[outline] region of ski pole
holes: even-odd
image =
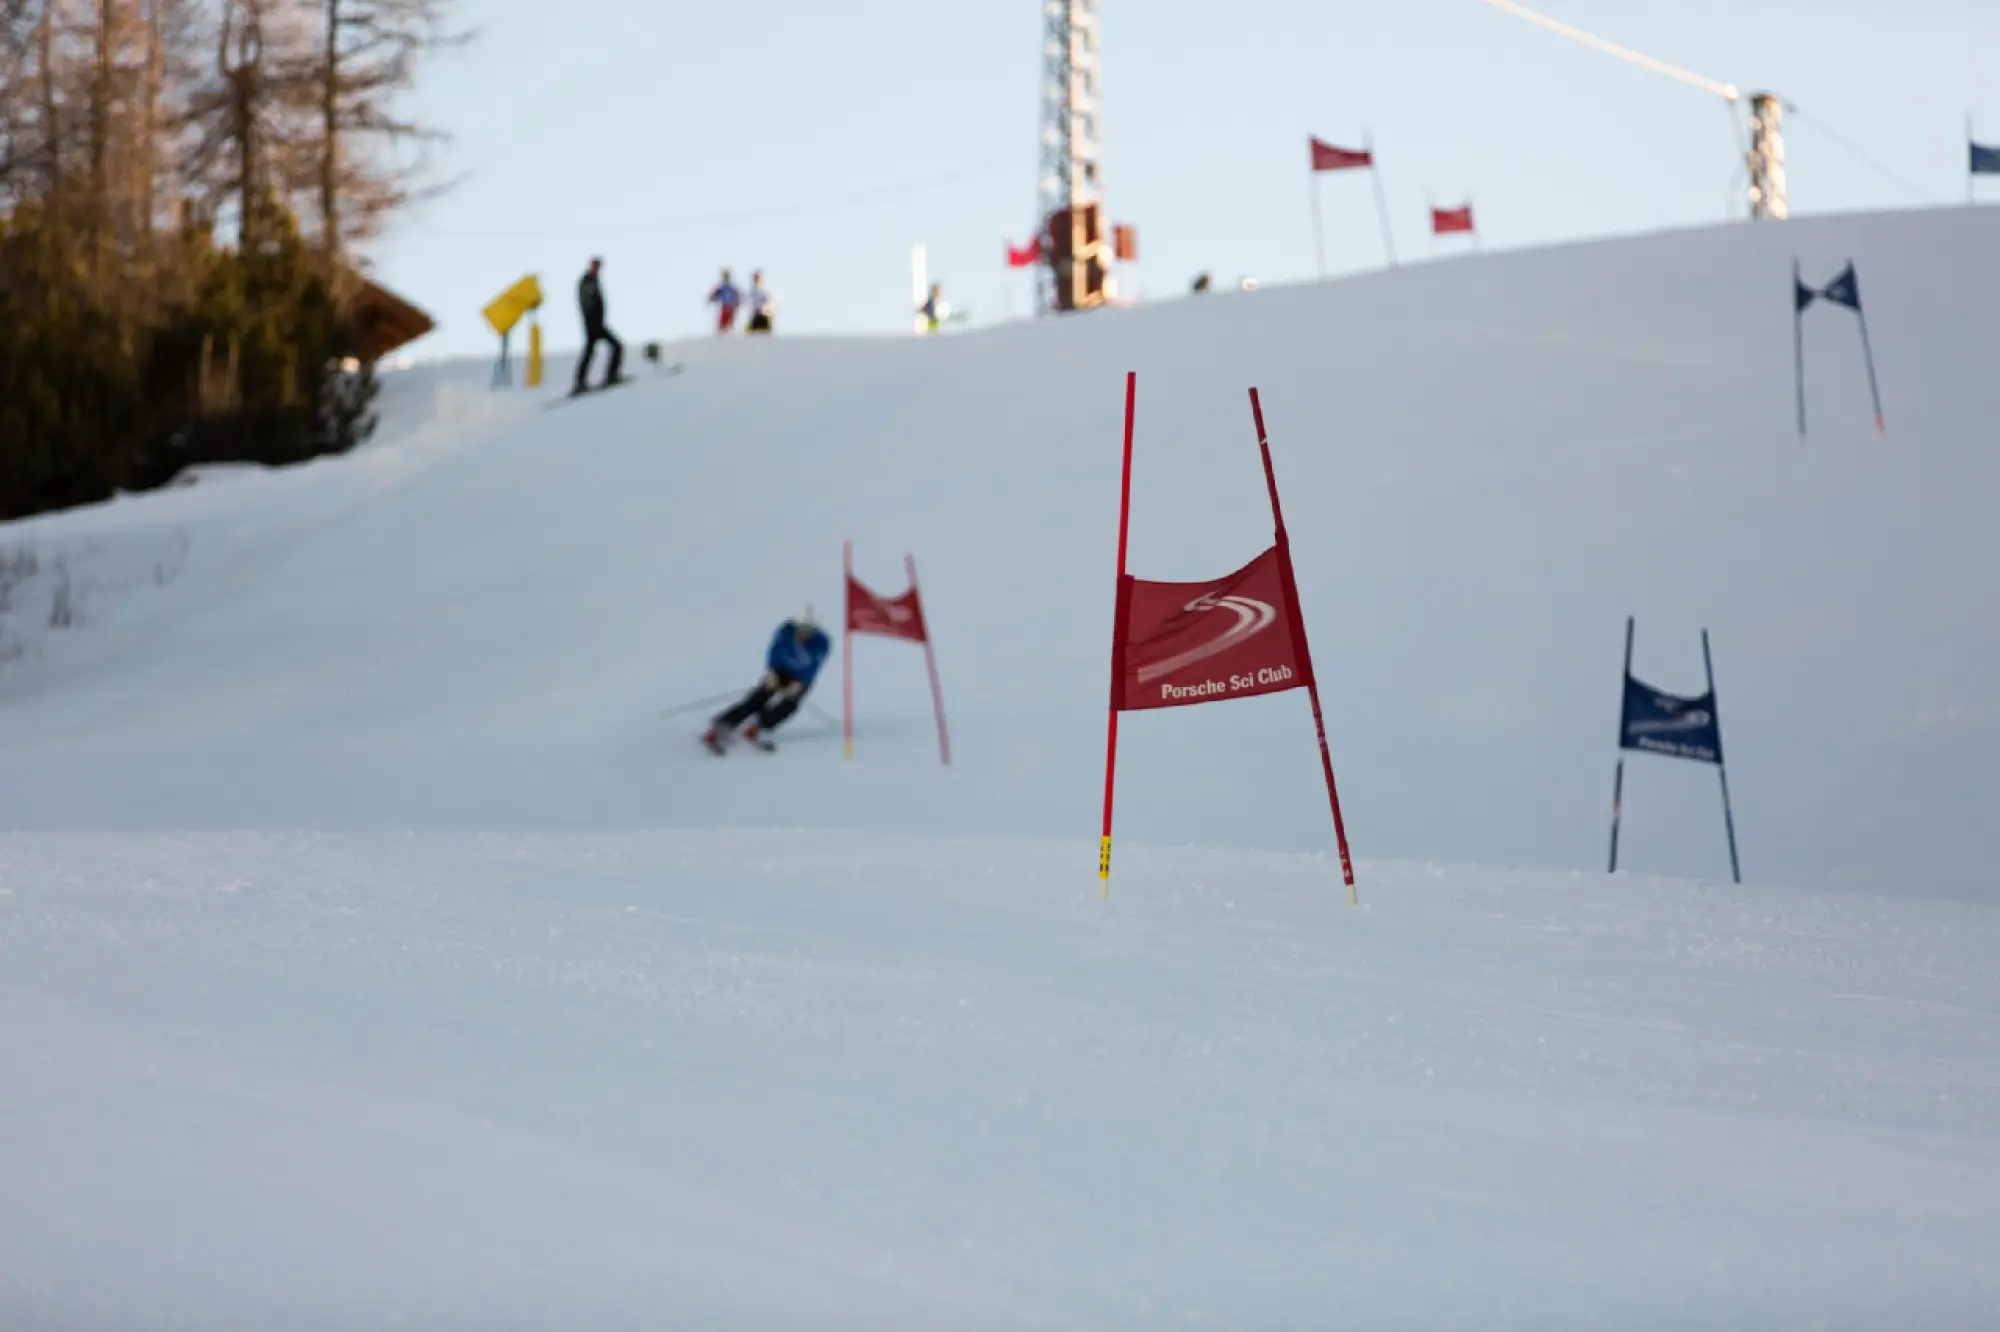
[[[725,702],[738,696],[736,691],[705,698],[664,710],[659,714],[661,719],[669,719]]]

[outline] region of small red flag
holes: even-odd
[[[1150,582],[1127,576],[1120,597],[1117,707],[1121,711],[1167,708],[1279,692],[1308,685],[1297,655],[1296,619],[1287,592],[1284,549],[1274,545],[1243,568],[1221,579],[1203,583]]]
[[[1447,209],[1432,208],[1432,221],[1434,234],[1441,235],[1460,233],[1470,233],[1475,230],[1471,204],[1459,208]]]
[[[1041,242],[1038,236],[1025,247],[1017,248],[1010,241],[1007,246],[1007,265],[1011,268],[1031,267],[1041,260]]]
[[[889,598],[875,593],[850,576],[847,585],[846,630],[852,634],[868,634],[919,643],[927,642],[927,629],[918,592],[914,587],[899,597]]]
[[[1369,167],[1373,165],[1371,150],[1350,150],[1331,145],[1315,137],[1310,137],[1312,170],[1316,172]]]

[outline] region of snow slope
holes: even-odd
[[[0,1289],[0,1321],[50,1327],[294,1325],[599,1326],[1395,1326],[1980,1325],[2000,1316],[1999,900],[1980,829],[2000,782],[1995,420],[2000,220],[1958,210],[1731,228],[1411,267],[1392,274],[940,338],[684,345],[687,373],[544,412],[534,394],[486,392],[487,366],[429,366],[390,378],[383,437],[353,455],[0,527],[0,558],[28,553],[0,611]],[[1236,567],[1270,537],[1244,388],[1263,389],[1365,902],[1342,904],[1303,698],[1291,695],[1130,719],[1122,732],[1119,877],[1100,903],[1094,869],[1123,371],[1140,373],[1134,572],[1195,579]],[[774,621],[809,600],[833,617],[845,537],[870,582],[895,591],[905,548],[918,554],[953,721],[955,766],[938,771],[920,652],[860,645],[858,762],[809,714],[781,755],[709,759],[659,710],[746,683]],[[1746,887],[1647,878],[1727,875],[1713,771],[1636,758],[1626,780],[1622,878],[1602,877],[1624,615],[1639,615],[1636,673],[1668,690],[1700,690],[1699,629],[1712,631]],[[1789,284],[1794,253],[1817,280],[1857,260],[1890,424],[1875,435],[1851,319],[1819,308],[1807,324],[1812,442],[1793,434]]]
[[[2000,318],[1990,210],[1959,210],[1701,232],[1409,268],[1395,274],[950,338],[689,347],[689,374],[547,413],[514,398],[479,425],[427,422],[353,460],[28,524],[12,538],[50,550],[112,541],[190,542],[174,585],[109,600],[94,646],[47,651],[0,674],[0,819],[15,827],[547,827],[766,824],[1087,834],[1098,775],[1123,370],[1141,373],[1133,561],[1142,576],[1200,577],[1235,566],[1269,539],[1244,390],[1264,389],[1358,853],[1587,868],[1602,864],[1624,615],[1640,616],[1636,671],[1664,689],[1700,690],[1699,629],[1711,629],[1746,870],[1757,879],[1979,894],[1990,882],[1976,832],[1999,758],[1992,500],[2000,461],[1989,434],[2000,391],[1983,366]],[[929,708],[917,653],[874,643],[863,648],[859,697],[880,738],[851,775],[801,755],[782,772],[711,772],[655,721],[661,707],[737,687],[779,616],[837,600],[839,542],[852,536],[866,577],[893,588],[908,548],[925,574],[963,757],[950,782],[911,781]],[[1291,696],[1138,721],[1124,826],[1134,837],[1316,850],[1327,842],[1302,699]],[[1626,859],[1635,870],[1726,873],[1713,773],[1649,761],[1630,773]],[[1807,330],[1815,437],[1801,448],[1792,430],[1789,270],[1794,249],[1816,276],[1858,259],[1891,431],[1873,434],[1851,318],[1819,308]],[[422,409],[479,400],[485,366],[396,387]]]
[[[2000,933],[1991,907],[1805,892],[1364,863],[1370,905],[1336,905],[1319,857],[1128,848],[1108,906],[1077,871],[1089,842],[842,834],[683,834],[15,834],[0,844],[0,1305],[9,1328],[1186,1328],[1987,1327],[2000,1307],[2000,1046],[1991,963]]]

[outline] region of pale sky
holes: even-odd
[[[427,70],[421,108],[456,138],[443,161],[462,182],[372,247],[378,274],[440,320],[417,356],[492,352],[497,344],[477,310],[522,273],[539,272],[552,300],[543,321],[552,348],[579,341],[573,285],[590,255],[603,255],[611,325],[629,343],[705,332],[704,297],[722,267],[766,269],[784,332],[907,332],[910,245],[926,243],[933,277],[980,323],[1028,313],[1027,278],[1005,272],[1003,244],[1034,229],[1042,16],[1038,0],[742,0],[707,5],[637,0],[461,0],[480,40]],[[1138,227],[1141,263],[1127,278],[1147,300],[1179,296],[1197,271],[1278,283],[1314,274],[1306,135],[1349,145],[1371,129],[1402,258],[1430,257],[1426,202],[1473,201],[1487,250],[1721,220],[1730,204],[1737,149],[1721,100],[1576,45],[1471,0],[1396,0],[1375,4],[1301,0],[1102,0],[1105,194],[1110,219]],[[1798,214],[1964,202],[1966,114],[2000,142],[2000,5],[1988,0],[1541,0],[1536,9],[1743,90],[1774,89],[1798,106],[1786,133],[1792,210]],[[1378,267],[1383,251],[1367,178],[1350,172],[1320,178],[1331,270]],[[1894,174],[1866,166],[1842,139]],[[2000,177],[1981,189],[2000,204]]]

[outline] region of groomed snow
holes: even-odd
[[[11,1327],[794,1327],[1982,1327],[2000,1307],[2000,1094],[1991,961],[2000,940],[1991,908],[1775,889],[1364,862],[1372,904],[1357,912],[1329,901],[1326,861],[1299,855],[1129,849],[1108,907],[1079,868],[1088,843],[853,834],[679,832],[600,834],[14,834],[0,848],[0,1197],[0,1303]]]
[[[277,472],[224,470],[170,491],[0,528],[7,608],[0,610],[0,1324],[37,1327],[1388,1327],[1987,1326],[2000,1315],[2000,907],[1982,824],[2000,792],[2000,551],[1995,217],[1955,210],[1740,227],[1410,267],[1393,274],[944,337],[676,346],[687,372],[552,410],[462,364],[390,376],[382,437],[350,457]],[[1238,566],[1270,537],[1244,388],[1263,390],[1364,898],[1344,905],[1303,699],[1295,695],[1127,719],[1112,899],[1094,878],[1123,371],[1140,373],[1133,571],[1198,579]],[[834,619],[846,537],[867,580],[895,592],[906,548],[919,557],[953,722],[954,767],[938,770],[921,653],[878,641],[857,648],[858,761],[808,712],[781,753],[710,759],[661,709],[745,684],[774,622],[809,601]],[[1700,628],[1711,630],[1747,884],[1730,886],[1713,769],[1635,757],[1626,777],[1624,875],[1603,876],[1624,616],[1640,617],[1636,673],[1663,688],[1700,692]],[[1875,435],[1851,316],[1816,308],[1806,328],[1813,438],[1793,433],[1789,285],[1794,253],[1816,281],[1857,260],[1890,428]],[[837,667],[814,700],[838,712]]]

